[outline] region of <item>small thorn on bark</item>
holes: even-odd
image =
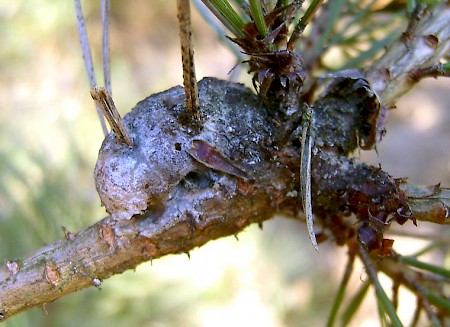
[[[48,312],[46,308],[46,304],[43,304],[41,308],[42,312],[43,310],[44,315],[48,315]]]
[[[239,241],[238,235],[236,234],[234,234],[235,239],[238,241]]]
[[[113,248],[115,244],[115,234],[113,228],[109,225],[105,224],[101,224],[99,227],[99,234],[100,238],[106,242],[109,246],[111,248]]]
[[[11,261],[7,260],[5,264],[7,269],[13,278],[20,270],[19,264],[15,261]]]
[[[47,262],[45,266],[44,272],[44,276],[47,282],[53,286],[57,286],[59,284],[60,280],[61,277],[56,265],[52,263],[48,262]]]
[[[450,72],[445,70],[443,65],[442,63],[438,63],[438,64],[428,67],[417,69],[413,71],[411,71],[408,75],[409,81],[412,85],[418,82],[422,79],[431,77],[435,78],[440,77],[448,77],[450,76]]]
[[[61,226],[62,230],[64,234],[65,239],[68,240],[72,240],[74,237],[73,233],[70,232],[67,227],[63,226]]]
[[[429,34],[431,35],[427,35],[423,36],[423,39],[426,45],[432,49],[434,50],[437,49],[437,48],[439,44],[439,40],[437,36]]]
[[[101,280],[97,278],[93,278],[92,281],[92,283],[96,288],[101,289]]]
[[[146,257],[151,258],[155,256],[157,252],[157,248],[155,244],[151,243],[146,243],[143,248],[142,251],[143,256]]]
[[[190,261],[190,258],[191,260],[190,253],[189,252],[185,252],[185,253]]]
[[[408,26],[405,32],[402,34],[401,39],[405,45],[408,50],[410,50],[412,41],[416,33],[419,22],[422,20],[425,14],[426,6],[427,5],[423,3],[419,3],[410,14],[409,17],[409,21]]]
[[[263,229],[263,224],[264,223],[260,222],[259,221],[258,226],[262,231]]]

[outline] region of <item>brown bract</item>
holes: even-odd
[[[297,11],[302,6],[296,2],[288,6],[277,6],[264,16],[265,22],[268,30],[268,34],[263,36],[259,34],[256,24],[252,21],[245,25],[243,31],[245,36],[238,38],[229,38],[234,42],[240,46],[245,54],[249,55],[249,59],[246,61],[249,65],[249,73],[253,74],[253,84],[259,95],[261,103],[269,100],[270,107],[281,108],[284,106],[285,98],[294,93],[300,92],[306,74],[303,68],[302,59],[293,51],[287,48],[289,27]]]

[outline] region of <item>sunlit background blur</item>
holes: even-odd
[[[0,0],[0,260],[16,258],[63,237],[62,225],[75,232],[106,216],[96,193],[92,174],[98,150],[103,138],[89,90],[88,82],[83,65],[72,1]],[[314,251],[302,224],[278,218],[264,224],[263,231],[254,225],[239,235],[239,242],[233,237],[212,242],[192,252],[190,261],[185,255],[162,258],[105,281],[100,290],[91,288],[66,297],[42,308],[31,310],[6,322],[5,326],[296,326],[323,326],[345,265],[345,251],[328,244],[321,244],[319,254]],[[120,111],[125,114],[139,101],[149,95],[182,83],[175,0],[130,1],[112,1],[111,36],[111,56],[113,97]],[[421,84],[416,90],[399,102],[398,109],[392,113],[384,142],[378,146],[378,156],[373,152],[361,155],[374,164],[380,164],[395,177],[409,177],[415,183],[450,185],[450,87],[448,81],[432,80]],[[216,37],[215,33],[198,15],[194,13],[195,53],[198,77],[211,76],[227,78],[237,59]],[[99,83],[103,85],[101,73],[100,12],[98,1],[84,1],[83,5]],[[355,326],[378,326],[377,309],[372,300],[372,304],[364,307]],[[360,283],[366,276],[360,267],[353,282]],[[244,67],[240,80],[247,80]],[[403,311],[408,314],[408,306]]]

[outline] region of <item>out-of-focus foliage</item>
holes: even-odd
[[[63,237],[62,225],[74,232],[96,221],[105,215],[95,191],[92,174],[97,152],[103,137],[90,96],[78,41],[72,1],[40,1],[18,0],[0,2],[0,32],[2,39],[0,56],[0,259],[11,259],[22,256],[45,244]],[[35,309],[7,321],[4,326],[246,326],[297,326],[300,320],[304,326],[323,325],[344,267],[345,254],[335,249],[328,253],[326,244],[320,246],[320,256],[315,253],[301,224],[277,219],[264,225],[263,232],[254,226],[238,236],[239,242],[232,238],[216,241],[191,253],[191,261],[185,256],[167,257],[105,281],[100,290],[93,288],[71,295],[46,306],[42,311]],[[181,62],[179,55],[175,0],[112,1],[111,44],[113,95],[119,110],[125,114],[138,101],[150,94],[181,83]],[[225,78],[235,63],[235,57],[215,40],[214,32],[195,14],[194,25],[197,70],[200,77],[208,75]],[[98,2],[83,1],[95,64],[100,72],[100,15]],[[358,314],[368,322],[377,315],[375,306],[367,306]],[[357,277],[351,282],[358,287],[362,284]]]
[[[78,229],[93,221],[93,215],[98,215],[98,201],[92,191],[91,174],[88,170],[92,167],[95,148],[88,141],[77,137],[81,132],[88,137],[98,137],[97,129],[90,113],[81,113],[82,106],[73,95],[72,87],[77,87],[81,80],[74,75],[75,66],[65,54],[76,50],[76,46],[64,37],[73,30],[71,24],[61,17],[60,12],[67,12],[70,8],[66,3],[54,4],[50,1],[41,8],[28,1],[0,4],[0,28],[2,32],[2,46],[0,50],[0,170],[1,177],[0,200],[0,253],[2,257],[18,256],[57,237],[61,231],[61,225],[66,225],[71,229]]]

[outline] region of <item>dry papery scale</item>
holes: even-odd
[[[141,101],[122,121],[133,143],[130,147],[112,132],[103,141],[95,171],[96,186],[102,201],[110,215],[92,226],[75,234],[66,231],[65,238],[43,247],[30,256],[6,262],[5,267],[0,273],[0,316],[5,319],[34,306],[41,306],[69,293],[93,285],[98,286],[101,280],[134,267],[140,263],[173,253],[184,253],[213,239],[238,233],[251,223],[261,223],[279,213],[298,219],[302,207],[300,199],[300,157],[306,107],[314,117],[310,172],[312,203],[316,222],[322,229],[317,240],[329,239],[340,245],[347,245],[350,252],[384,256],[388,260],[393,257],[392,242],[384,238],[384,233],[393,221],[402,224],[408,221],[425,220],[448,224],[448,191],[439,187],[422,188],[409,185],[405,180],[392,178],[380,168],[366,165],[350,155],[359,148],[372,148],[380,129],[379,115],[413,83],[408,77],[411,72],[436,65],[449,47],[450,32],[443,24],[429,22],[431,15],[437,21],[449,21],[450,9],[443,5],[420,21],[410,37],[410,46],[406,47],[401,38],[375,64],[363,72],[348,72],[332,75],[328,86],[313,104],[302,104],[298,95],[304,75],[297,60],[289,76],[260,75],[265,90],[263,99],[245,86],[212,78],[203,79],[198,86],[202,121],[194,123],[186,107],[183,87],[176,87]],[[397,63],[406,56],[411,56],[407,67],[399,71]],[[274,107],[269,97],[283,97],[288,100]],[[438,42],[421,42],[431,34]],[[424,218],[423,211],[430,213]]]

